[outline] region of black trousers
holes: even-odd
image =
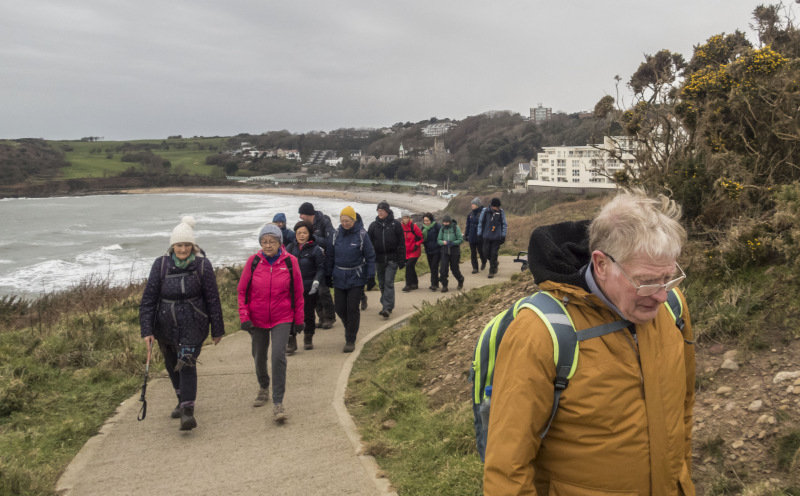
[[[322,282],[318,289],[318,298],[315,306],[317,314],[319,317],[320,322],[335,322],[335,311],[334,304],[330,289]]]
[[[484,253],[489,262],[490,268],[490,273],[496,274],[498,271],[498,255],[499,249],[502,243],[502,240],[490,240],[484,239],[484,243],[483,247]]]
[[[439,284],[439,269],[441,258],[441,248],[437,253],[433,254],[426,254],[426,255],[430,269],[430,274],[431,286],[438,288]]]
[[[469,244],[471,252],[471,260],[472,266],[474,270],[479,270],[478,259],[480,258],[481,263],[484,264],[487,262],[487,257],[484,251],[484,244],[482,238],[480,241],[475,243],[471,242]]]
[[[451,246],[443,246],[440,251],[441,255],[441,269],[440,280],[443,287],[448,287],[448,268],[453,275],[456,281],[461,281],[463,277],[460,271],[459,262],[460,264],[460,246],[456,245]]]
[[[413,258],[409,258],[406,260],[405,269],[406,271],[405,276],[406,286],[418,286],[418,278],[415,267],[419,258],[415,257]]]
[[[364,288],[363,286],[354,287],[346,289],[334,288],[334,296],[336,312],[345,327],[345,338],[347,343],[355,343],[360,324],[360,303]]]
[[[318,299],[318,293],[311,295],[304,293],[304,320],[305,328],[304,333],[307,335],[314,336],[316,327],[315,309]]]
[[[191,346],[175,346],[157,341],[165,361],[165,367],[181,406],[193,406],[196,400],[197,388],[197,369],[196,364],[203,345]]]

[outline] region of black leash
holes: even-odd
[[[145,419],[147,411],[147,403],[145,398],[148,378],[149,372],[149,365],[151,356],[152,346],[152,342],[148,342],[148,352],[145,373],[144,378],[144,382],[142,386],[142,390],[140,400],[143,403],[136,420],[141,421]]]

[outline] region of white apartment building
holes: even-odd
[[[441,122],[428,125],[421,129],[422,134],[427,137],[431,137],[440,136],[445,134],[456,124],[449,122]]]
[[[606,136],[602,145],[542,147],[544,151],[538,154],[534,179],[527,181],[528,189],[542,190],[557,188],[583,190],[604,190],[613,189],[617,186],[609,176],[628,167],[637,168],[633,154],[636,144],[632,138],[622,136],[610,137]]]

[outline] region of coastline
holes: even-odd
[[[393,207],[408,210],[414,213],[435,212],[443,210],[449,201],[435,196],[386,192],[379,192],[368,190],[342,190],[302,188],[294,189],[267,187],[246,188],[242,187],[164,187],[162,188],[141,188],[120,190],[119,193],[128,194],[156,194],[179,193],[236,194],[261,194],[331,198],[368,204],[372,203],[376,205],[381,201],[386,201]]]

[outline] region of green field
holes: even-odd
[[[65,152],[65,160],[71,163],[71,166],[63,169],[63,179],[115,176],[133,166],[137,168],[141,167],[138,163],[122,162],[121,159],[125,152],[115,150],[126,143],[134,145],[150,144],[159,145],[165,142],[171,146],[169,150],[155,149],[151,151],[172,163],[171,173],[181,172],[191,174],[209,175],[215,166],[205,165],[205,158],[209,155],[216,153],[207,149],[208,145],[212,145],[222,149],[226,138],[198,138],[194,139],[116,141],[98,141],[94,142],[74,141],[53,141],[49,143],[58,148],[73,149]],[[206,149],[199,149],[201,145],[205,145]],[[185,144],[185,148],[177,149]]]

